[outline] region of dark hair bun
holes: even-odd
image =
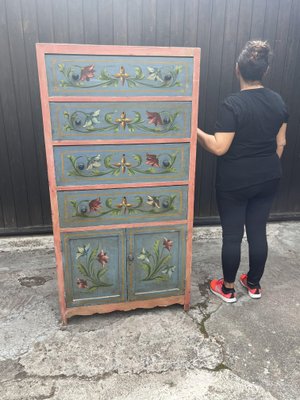
[[[267,70],[269,65],[269,61],[271,50],[269,43],[266,41],[254,40],[256,41],[248,41],[240,54],[238,58],[238,64],[240,72],[243,78],[247,81],[261,81],[263,76]]]

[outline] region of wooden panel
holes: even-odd
[[[143,22],[142,26],[143,28],[142,43],[146,46],[152,46],[156,45],[156,27],[157,23],[156,18],[156,0],[148,0],[147,2],[143,1],[143,5],[142,9],[143,13]]]
[[[133,46],[140,45],[142,42],[143,16],[142,11],[143,13],[143,0],[132,0],[127,4],[128,10],[127,29],[127,33],[128,37],[127,42],[128,45]]]
[[[191,103],[183,102],[174,102],[170,103],[160,102],[150,103],[142,102],[138,104],[136,102],[108,103],[76,103],[50,103],[52,132],[54,140],[85,140],[108,139],[112,140],[123,139],[172,138],[174,139],[190,137],[191,131],[191,123],[190,119],[191,111]]]
[[[127,233],[129,237],[127,249],[128,266],[128,292],[129,300],[144,299],[166,296],[173,296],[181,294],[184,290],[185,268],[185,245],[186,241],[185,237],[186,227],[177,227],[173,229],[155,228],[157,229],[128,229]]]
[[[102,44],[113,44],[114,42],[113,25],[113,0],[98,0],[98,8],[99,30],[99,43]]]
[[[99,231],[93,232],[67,233],[62,235],[62,242],[64,257],[64,268],[66,287],[66,302],[68,307],[124,301],[126,297],[125,251],[124,230],[116,231],[111,230],[103,233]]]
[[[43,129],[42,124],[42,120],[36,116],[41,115],[41,105],[39,97],[39,89],[36,83],[37,69],[35,49],[32,43],[38,42],[38,22],[36,16],[36,6],[34,0],[22,0],[22,7],[23,29],[24,41],[26,57],[26,65],[29,72],[28,77],[28,86],[27,88],[30,99],[26,112],[29,112],[29,117],[32,127],[27,128],[22,122],[22,135],[27,142],[28,133],[28,129],[30,129],[32,147],[27,145],[26,150],[31,171],[32,169],[33,161],[36,157],[36,173],[37,177],[33,191],[37,193],[40,197],[36,197],[36,202],[30,202],[29,206],[38,210],[41,209],[42,219],[37,221],[37,225],[44,226],[51,226],[51,218],[49,192],[46,163],[44,138],[42,133]],[[22,95],[20,105],[23,104],[24,97]],[[35,154],[32,154],[33,150]]]
[[[85,43],[98,44],[99,44],[99,33],[98,31],[99,25],[97,8],[98,6],[98,0],[89,0],[87,1],[83,1],[83,15],[84,35]]]
[[[83,148],[77,148],[76,146],[58,147],[54,149],[56,176],[58,186],[75,185],[83,185],[110,183],[149,182],[188,180],[189,145],[185,143],[180,145],[175,143],[162,145],[158,144],[149,146],[141,145],[87,146]]]
[[[177,59],[175,65],[172,57],[165,57],[163,62],[159,57],[150,57],[147,59],[139,57],[123,57],[122,62],[118,56],[87,56],[65,55],[47,55],[46,59],[49,94],[53,96],[62,95],[68,96],[73,95],[89,95],[114,96],[127,96],[137,94],[145,96],[146,95],[161,96],[171,95],[190,96],[192,85],[192,58],[187,58]]]
[[[59,192],[58,195],[60,222],[60,227],[87,226],[113,224],[123,223],[146,222],[187,219],[187,187],[177,186],[170,187],[128,188],[91,191],[77,191]]]

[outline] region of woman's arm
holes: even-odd
[[[284,146],[286,145],[286,135],[287,123],[283,123],[276,137],[277,146],[277,150],[276,151],[279,157],[280,159],[282,155],[284,150]]]
[[[218,132],[213,135],[208,134],[198,128],[197,131],[197,135],[198,141],[204,149],[218,156],[220,156],[226,153],[230,147],[234,137],[235,132]]]

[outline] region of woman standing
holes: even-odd
[[[266,226],[273,199],[276,193],[282,172],[280,160],[286,143],[286,131],[288,116],[285,104],[279,94],[263,86],[262,79],[269,67],[270,45],[264,41],[248,41],[238,58],[236,66],[236,73],[240,83],[240,92],[228,96],[222,103],[218,120],[215,126],[215,135],[210,135],[198,129],[198,140],[204,149],[218,156],[217,165],[216,188],[217,202],[223,233],[222,260],[223,278],[211,280],[210,287],[212,292],[226,302],[236,302],[234,284],[240,261],[241,244],[245,225],[249,249],[249,273],[240,275],[240,283],[245,287],[252,298],[261,298],[261,292],[260,281],[264,271],[268,250],[266,234]]]

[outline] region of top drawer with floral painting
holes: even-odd
[[[147,57],[129,56],[125,56],[121,57],[117,56],[89,55],[72,55],[48,54],[45,58],[48,81],[48,90],[49,96],[99,96],[104,97],[153,96],[191,96],[193,83],[193,57],[157,57],[151,56]]]

